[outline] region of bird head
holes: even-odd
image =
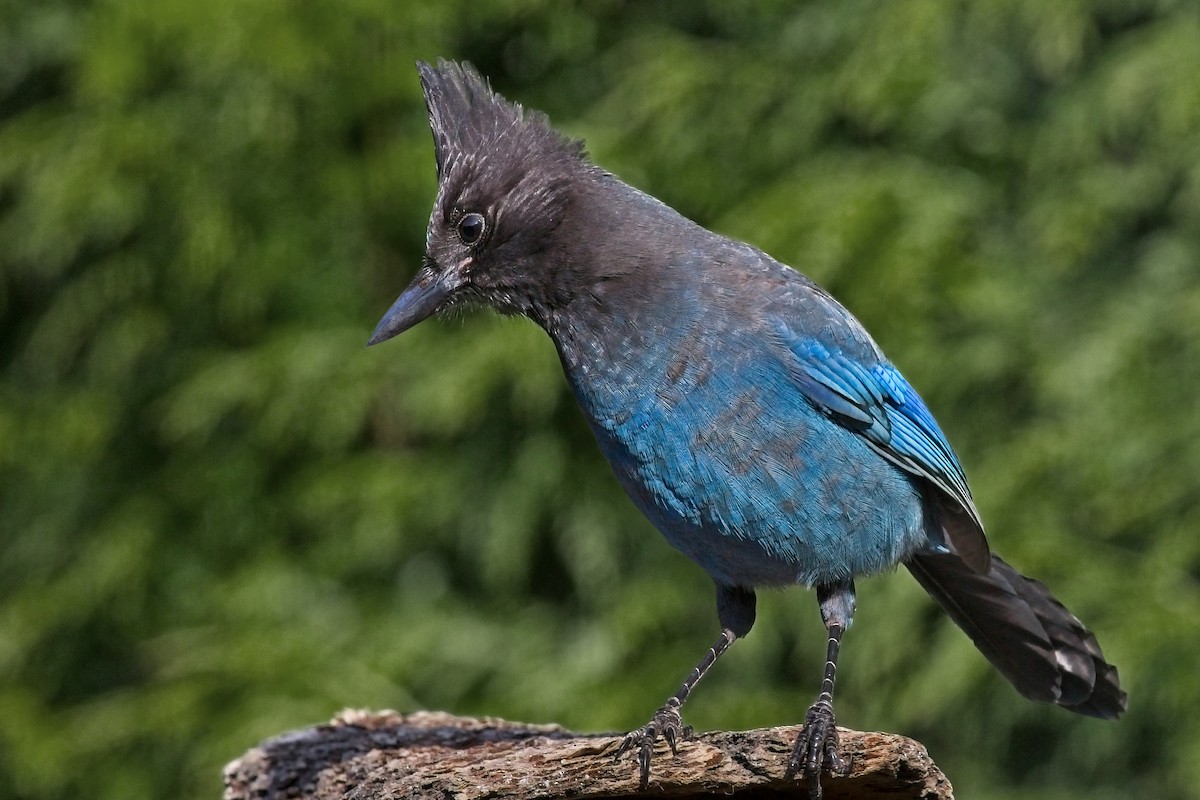
[[[540,310],[556,301],[555,270],[566,236],[560,229],[580,180],[595,170],[584,157],[583,145],[554,131],[545,116],[504,100],[470,65],[439,60],[437,66],[417,62],[434,141],[438,189],[427,232],[426,252],[422,268],[379,323],[368,344],[387,340],[438,312],[463,303],[482,304],[504,313],[537,317]]]

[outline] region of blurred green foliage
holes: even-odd
[[[1200,782],[1200,26],[1198,5],[1184,0],[905,0],[901,2],[641,2],[280,0],[0,0],[0,798],[216,798],[221,765],[267,736],[325,719],[342,706],[446,709],[612,731],[642,724],[712,640],[716,623],[708,579],[656,535],[617,488],[570,399],[548,340],[530,324],[478,314],[422,328],[368,352],[365,337],[418,264],[435,185],[431,146],[412,60],[442,56],[474,61],[508,97],[547,111],[566,132],[587,137],[595,160],[710,227],[757,244],[821,281],[856,312],[924,395],[961,453],[997,550],[1048,584],[1096,630],[1131,692],[1128,717],[1110,725],[1021,701],[905,574],[865,582],[839,679],[839,721],[920,737],[966,798],[1194,798]],[[811,595],[798,590],[764,596],[757,628],[708,679],[687,710],[698,728],[796,723],[818,686],[824,642]]]

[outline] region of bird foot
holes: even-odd
[[[811,800],[820,800],[822,793],[821,779],[823,771],[844,775],[849,772],[849,764],[838,754],[839,740],[832,704],[827,700],[821,698],[809,708],[803,728],[798,738],[788,763],[787,774],[792,777],[802,771],[809,783]]]
[[[647,724],[627,734],[614,755],[614,761],[619,759],[626,753],[636,748],[640,770],[640,789],[648,788],[650,764],[654,746],[660,737],[666,741],[673,755],[678,755],[678,742],[690,740],[693,735],[693,729],[683,724],[678,705],[672,702],[668,702],[654,714]]]

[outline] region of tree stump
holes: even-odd
[[[635,755],[613,760],[622,735],[571,733],[556,725],[537,725],[428,712],[411,713],[343,711],[331,722],[271,738],[225,767],[225,800],[416,798],[435,800],[548,800],[567,798],[665,796],[692,798],[740,795],[744,800],[809,796],[805,779],[785,776],[785,766],[800,729],[796,726],[733,732],[703,733],[680,745],[677,757],[663,744],[655,751],[648,788],[641,790]],[[839,729],[842,755],[852,762],[847,775],[825,777],[825,800],[884,798],[953,799],[949,782],[917,741],[890,734]]]

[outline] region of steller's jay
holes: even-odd
[[[550,335],[579,405],[623,488],[669,542],[706,570],[715,582],[721,634],[680,687],[644,726],[626,735],[617,755],[636,750],[644,786],[655,741],[663,738],[673,751],[690,733],[679,713],[690,693],[725,650],[753,627],[756,587],[800,584],[814,588],[829,638],[823,683],[788,762],[789,773],[803,772],[818,797],[822,770],[843,770],[832,703],[839,647],[855,611],[855,579],[903,564],[1021,695],[1096,717],[1113,719],[1125,710],[1126,696],[1093,635],[1045,587],[991,554],[962,467],[927,407],[851,313],[812,281],[753,247],[716,235],[589,162],[581,144],[555,132],[544,116],[505,101],[469,66],[439,60],[437,67],[417,63],[435,143],[438,190],[429,225],[424,266],[380,322],[369,343],[379,343],[452,306],[469,302],[531,319]]]

